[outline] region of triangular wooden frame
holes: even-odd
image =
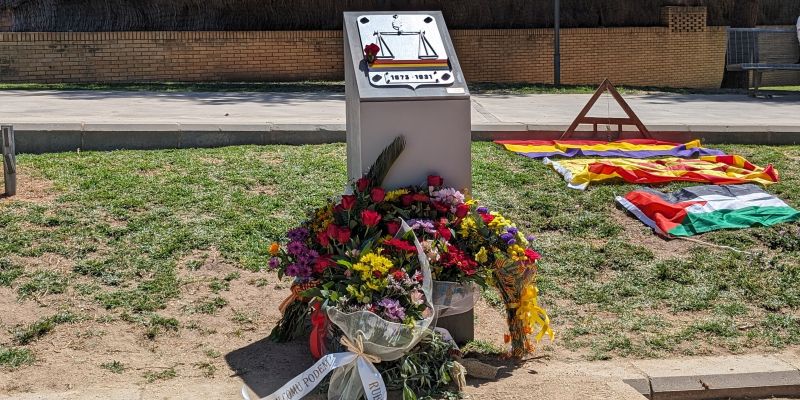
[[[622,135],[622,125],[629,125],[636,126],[640,133],[644,138],[651,139],[650,133],[638,117],[608,79],[605,79],[569,127],[562,134],[559,139],[566,139],[570,138],[580,124],[592,124],[594,128],[593,131],[593,136],[597,136],[598,132],[597,128],[598,124],[613,125],[618,125],[618,135]],[[586,116],[600,96],[607,90],[626,114],[629,118],[595,117],[588,117]]]

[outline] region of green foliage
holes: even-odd
[[[28,349],[11,347],[11,348],[0,346],[0,367],[11,369],[15,369],[25,365],[31,365],[35,360],[33,353]]]
[[[376,366],[387,384],[387,390],[402,390],[404,400],[408,399],[439,398],[450,395],[454,377],[450,376],[454,365],[450,355],[454,349],[453,345],[443,340],[437,332],[424,337],[416,347],[410,352],[397,360],[378,363]]]
[[[78,320],[78,317],[70,312],[61,312],[52,316],[40,319],[33,323],[27,326],[18,327],[12,330],[13,340],[17,345],[26,345],[40,338],[53,330],[57,325],[61,324],[74,322]]]
[[[10,286],[18,278],[23,275],[24,271],[23,268],[13,264],[8,260],[4,258],[0,258],[0,286]]]
[[[143,374],[143,376],[148,383],[152,383],[161,380],[168,380],[177,377],[177,373],[174,367],[172,367],[161,371],[148,371]]]
[[[120,374],[124,372],[126,368],[123,363],[120,362],[115,360],[115,361],[104,363],[100,365],[101,367],[110,371],[116,374]]]
[[[20,299],[24,299],[43,296],[50,294],[59,294],[64,293],[68,286],[68,279],[64,276],[58,273],[49,271],[38,271],[31,276],[29,280],[18,287],[17,291]]]

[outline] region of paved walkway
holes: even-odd
[[[188,93],[77,91],[0,91],[0,122],[19,124],[23,123],[148,124],[297,124],[340,125],[345,123],[344,95],[327,93]],[[800,128],[800,95],[786,95],[769,99],[754,99],[744,95],[683,95],[663,93],[625,96],[628,102],[645,124],[653,130],[684,130],[706,126],[715,128],[776,127]],[[472,95],[472,124],[478,126],[527,125],[529,130],[563,130],[588,100],[591,95],[573,94],[546,94],[542,95]],[[607,95],[598,101],[591,115],[602,116],[624,116],[613,100]]]
[[[343,93],[190,93],[95,91],[0,91],[0,123],[14,123],[17,140],[17,151],[23,153],[86,150],[141,149],[207,147],[246,144],[306,144],[345,141],[345,103]],[[711,143],[800,144],[800,94],[784,95],[768,99],[756,99],[743,95],[684,95],[661,93],[625,96],[632,108],[659,140],[684,141],[698,138]],[[472,139],[477,140],[513,139],[520,138],[555,139],[564,131],[589,99],[590,95],[545,94],[541,95],[473,95],[472,100]],[[588,115],[616,117],[625,115],[610,96],[604,95]]]

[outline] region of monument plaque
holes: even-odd
[[[427,174],[437,174],[444,177],[446,185],[459,189],[471,188],[470,131],[470,96],[443,18],[440,12],[345,12],[344,17],[344,36],[347,124],[348,175],[350,179],[357,179],[363,175],[381,152],[400,133],[406,137],[406,149],[394,165],[383,184],[388,188],[424,183]],[[371,56],[364,52],[368,46],[377,51]]]
[[[443,177],[446,186],[462,190],[471,190],[471,109],[469,92],[441,12],[345,12],[344,17],[344,33],[348,178],[353,181],[364,175],[384,148],[399,135],[404,135],[406,143],[405,150],[393,165],[382,185],[388,189],[425,183],[428,175],[435,174]],[[441,318],[436,325],[448,329],[457,342],[462,343],[471,340],[474,335],[474,311]]]

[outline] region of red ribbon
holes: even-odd
[[[312,327],[309,339],[310,352],[315,359],[319,359],[328,353],[325,342],[327,337],[328,319],[327,315],[321,308],[321,304],[317,302],[312,305],[311,321]]]

